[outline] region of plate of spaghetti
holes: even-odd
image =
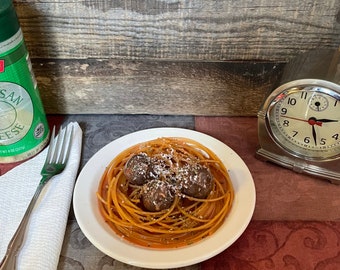
[[[255,206],[255,186],[251,175],[245,163],[233,150],[220,141],[208,135],[192,130],[176,128],[154,128],[135,132],[116,139],[99,150],[87,163],[79,174],[74,191],[73,202],[75,215],[80,228],[91,243],[108,256],[125,263],[140,267],[161,269],[188,266],[208,259],[223,251],[238,239],[250,222]]]

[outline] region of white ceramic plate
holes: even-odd
[[[255,187],[251,174],[242,159],[231,149],[227,145],[212,137],[202,133],[190,130],[177,128],[156,128],[135,132],[116,139],[97,152],[87,163],[82,170],[77,180],[74,192],[73,203],[75,215],[80,228],[92,244],[108,256],[125,263],[139,267],[164,269],[187,266],[204,261],[220,253],[237,240],[247,227],[252,217],[255,205]],[[96,192],[101,176],[109,162],[118,154],[132,145],[158,138],[159,137],[181,137],[193,139],[211,149],[221,160],[225,165],[230,175],[235,191],[235,197],[231,211],[222,226],[212,235],[195,244],[183,248],[164,250],[149,249],[136,246],[120,239],[109,227],[104,221],[98,210]]]

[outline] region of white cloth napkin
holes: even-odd
[[[57,268],[65,232],[70,207],[74,184],[77,174],[80,160],[82,140],[82,131],[77,122],[67,124],[73,125],[74,129],[72,146],[68,163],[63,172],[50,180],[44,188],[33,211],[29,222],[27,228],[25,239],[21,250],[18,256],[17,265],[19,270],[52,270]],[[47,148],[36,156],[11,170],[4,175],[0,177],[0,262],[4,256],[9,242],[16,230],[41,178],[40,172],[45,160],[47,152]]]

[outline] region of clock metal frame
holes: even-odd
[[[312,158],[299,152],[295,152],[285,146],[284,140],[280,141],[273,133],[269,118],[270,117],[269,112],[276,103],[275,98],[279,96],[282,93],[292,89],[304,89],[307,87],[318,87],[325,93],[340,101],[340,85],[328,81],[316,79],[302,79],[286,83],[275,89],[266,99],[258,113],[258,131],[259,147],[255,154],[260,160],[269,161],[299,173],[304,173],[326,179],[335,184],[340,184],[340,152],[333,156],[324,159],[322,158]]]

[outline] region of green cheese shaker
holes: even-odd
[[[22,33],[12,0],[1,0],[0,3],[0,163],[11,163],[21,161],[29,158],[41,151],[48,142],[49,136],[49,129],[45,113],[35,78],[33,72],[27,49],[25,45]]]

